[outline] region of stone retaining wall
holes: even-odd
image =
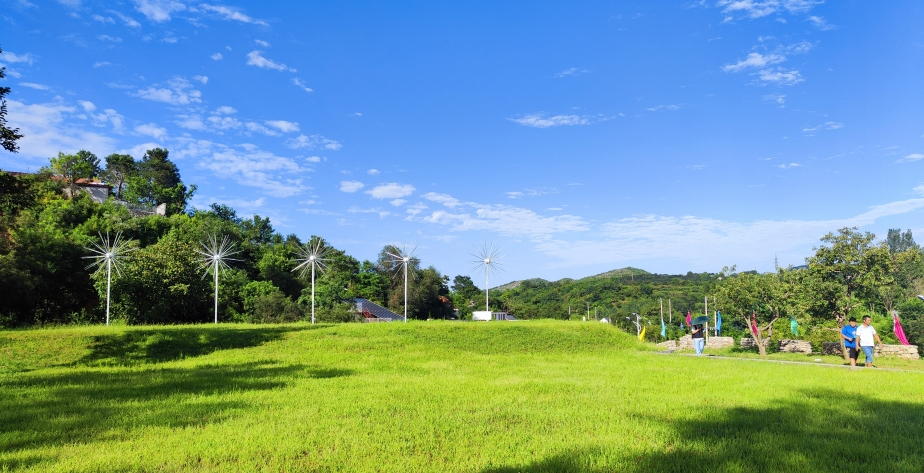
[[[812,347],[810,342],[803,340],[798,340],[784,339],[779,342],[778,350],[781,352],[812,354]]]
[[[707,338],[706,348],[713,348],[717,349],[733,347],[734,345],[734,339],[731,337],[716,336]]]
[[[739,345],[743,348],[756,348],[756,344],[753,338],[745,337],[740,339]],[[770,339],[763,339],[762,342],[765,347],[769,346]]]
[[[875,356],[890,357],[894,357],[902,359],[919,359],[918,348],[914,345],[883,345],[877,346],[874,352]],[[841,349],[841,344],[838,342],[824,342],[822,348],[823,354],[828,355],[843,356]]]
[[[671,341],[659,343],[658,346],[663,346],[667,349],[682,350],[694,350],[692,335],[685,335],[678,340],[677,342]],[[706,348],[717,349],[730,347],[734,345],[734,341],[732,337],[708,337],[706,341]],[[673,345],[666,345],[669,343],[673,343]]]
[[[677,342],[673,340],[669,340],[657,344],[657,347],[667,351],[672,351],[677,349]]]

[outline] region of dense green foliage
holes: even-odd
[[[863,469],[916,473],[924,469],[924,411],[920,373],[866,370],[667,355],[640,350],[632,337],[601,323],[529,321],[509,324],[430,322],[404,324],[159,326],[141,327],[80,327],[0,332],[0,467],[0,471],[382,471],[564,472],[753,471],[842,472]],[[920,369],[920,362],[908,362],[907,369]]]
[[[0,172],[0,292],[7,295],[0,307],[0,327],[89,322],[98,324],[104,317],[106,286],[105,272],[94,273],[87,268],[90,242],[120,234],[136,249],[113,274],[111,315],[114,320],[132,324],[194,323],[212,321],[213,278],[205,278],[196,251],[209,236],[228,237],[238,251],[230,269],[220,276],[219,320],[241,322],[290,322],[305,319],[311,311],[310,275],[293,272],[299,248],[308,243],[329,247],[327,269],[316,274],[316,312],[321,321],[353,322],[352,299],[362,296],[403,314],[404,296],[403,277],[394,277],[397,270],[387,256],[388,246],[377,262],[361,262],[316,237],[303,241],[296,235],[281,236],[266,217],[241,218],[228,206],[213,204],[209,210],[188,209],[186,203],[195,187],[185,185],[165,149],[152,149],[139,162],[124,154],[106,157],[106,171],[100,171],[98,158],[85,151],[53,158],[49,167],[35,175],[13,175]],[[409,318],[448,318],[453,314],[447,279],[434,268],[422,268],[415,259],[409,271]],[[73,191],[80,179],[103,176],[124,199],[95,203],[86,192]],[[167,204],[166,216],[138,212],[136,205]]]
[[[0,147],[9,152],[18,152],[18,147],[17,140],[23,136],[19,134],[19,128],[10,128],[7,123],[7,105],[5,99],[6,95],[12,90],[8,87],[0,86]],[[0,80],[5,79],[5,66],[0,66]],[[0,48],[0,53],[2,53],[2,48]]]

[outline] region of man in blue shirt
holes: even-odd
[[[844,345],[848,351],[851,366],[855,368],[858,355],[857,341],[856,337],[857,323],[856,318],[852,317],[849,320],[849,324],[841,330],[841,336],[844,340]]]

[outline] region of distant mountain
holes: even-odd
[[[579,281],[584,280],[598,278],[627,277],[652,274],[644,270],[631,267],[625,267],[586,277],[579,279]],[[530,281],[538,283],[549,283],[549,281],[539,278],[532,278],[530,279],[514,281],[506,284],[491,288],[492,291],[502,291],[516,288],[526,281]],[[554,282],[565,282],[574,281],[571,278],[563,278]]]

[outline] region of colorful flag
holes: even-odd
[[[644,341],[645,336],[646,332],[646,328],[644,326],[638,336],[638,337],[640,341]]]
[[[794,317],[790,317],[790,327],[792,332],[794,336],[799,336],[799,332],[798,331],[799,327],[798,323]]]
[[[688,326],[692,326],[691,321],[691,314],[689,310],[686,315],[686,322]]]
[[[721,333],[722,321],[721,311],[717,311],[716,316],[716,330],[717,336]]]
[[[752,314],[751,328],[752,332],[756,338],[758,332],[758,328],[756,318],[756,312],[755,310]]]
[[[892,311],[893,319],[893,331],[898,339],[902,345],[910,345],[901,325],[900,322],[897,311]]]
[[[662,317],[661,324],[661,337],[663,338],[667,338],[666,335],[666,326]]]

